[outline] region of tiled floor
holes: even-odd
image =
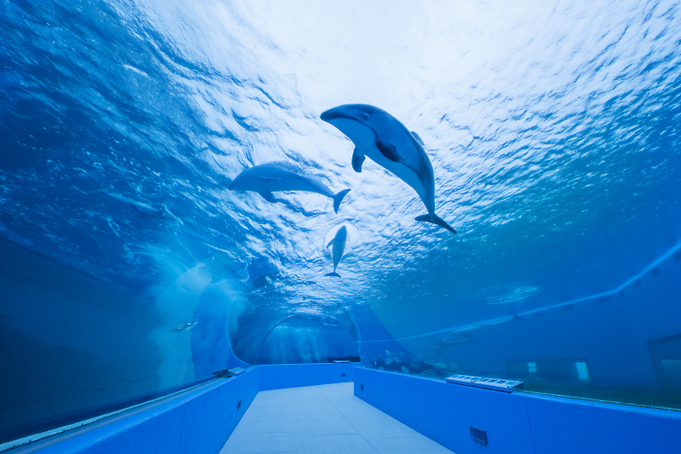
[[[452,452],[357,398],[353,394],[353,382],[327,385],[267,391],[262,391],[258,394],[222,450],[220,454],[291,453],[420,453],[448,453]]]

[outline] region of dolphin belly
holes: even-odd
[[[330,276],[341,277],[336,271],[339,264],[343,256],[345,247],[347,242],[347,228],[343,225],[336,233],[333,239],[329,243],[327,247],[332,245],[333,263],[333,272],[326,275]]]
[[[270,192],[301,191],[316,193],[323,195],[327,197],[333,198],[334,194],[327,186],[320,182],[312,180],[311,178],[289,177],[289,178],[273,181],[263,180],[259,186],[264,189]]]
[[[340,242],[335,242],[333,246],[333,260],[334,270],[335,272],[343,256],[345,246],[345,242],[342,242],[338,241]]]
[[[378,164],[396,176],[407,184],[417,193],[429,212],[434,211],[434,205],[429,199],[425,188],[421,178],[418,174],[409,167],[402,163],[393,161],[384,156],[376,147],[373,142],[365,148],[365,155]]]

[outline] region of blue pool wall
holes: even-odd
[[[353,375],[344,377],[348,382],[354,378],[354,395],[433,440],[458,453],[555,454],[580,452],[657,453],[677,453],[681,421],[681,412],[563,398],[522,392],[506,393],[450,384],[443,381],[404,374],[368,369],[346,364],[318,364],[310,365],[252,366],[242,375],[201,385],[195,389],[113,418],[29,445],[11,452],[24,454],[32,452],[57,453],[70,452],[107,454],[120,452],[151,453],[173,453],[218,452],[239,422],[258,392],[273,386],[271,382],[281,376],[279,383],[293,387],[336,383],[340,374],[354,366]],[[470,438],[470,427],[486,431],[488,443],[484,445]]]
[[[67,453],[71,452],[104,454],[125,453],[217,453],[236,426],[258,392],[259,369],[253,368],[241,376],[213,382],[185,395],[171,399],[126,417],[114,418],[112,422],[86,428],[71,438],[60,436],[17,450],[23,454],[31,452],[52,453]]]
[[[158,403],[153,403],[140,410],[115,416],[75,431],[55,436],[17,449],[10,452],[24,454],[39,452],[48,454],[70,452],[108,454],[129,452],[140,453],[217,453],[233,431],[259,391],[291,387],[309,386],[352,381],[355,364],[349,363],[262,366],[249,367],[244,374],[199,385],[196,389],[163,399]]]
[[[265,365],[257,366],[260,375],[259,380],[259,387],[260,391],[289,388],[346,382],[352,382],[353,380],[356,363],[334,363],[330,364],[309,364],[287,365]]]
[[[678,453],[681,430],[681,412],[565,398],[522,392],[507,393],[451,384],[443,381],[408,375],[357,367],[355,371],[354,395],[415,430],[457,453],[541,454],[596,453]],[[485,431],[489,443],[483,444],[471,438],[470,427]]]

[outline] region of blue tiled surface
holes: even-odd
[[[509,393],[473,388],[420,377],[361,368],[356,368],[354,390],[356,396],[446,447],[460,453],[518,454],[607,453],[681,453],[681,412],[585,401],[519,392]],[[470,438],[470,426],[487,432],[488,444],[484,445]]]
[[[539,454],[586,453],[680,453],[681,412],[576,400],[520,392],[506,393],[462,386],[415,376],[358,368],[353,373],[343,372],[353,364],[336,364],[313,367],[295,366],[262,366],[251,368],[241,376],[213,382],[166,400],[104,420],[81,429],[52,437],[14,451],[23,454],[35,452],[56,453],[208,453],[223,452],[246,453],[289,452],[362,453],[450,452],[445,447],[459,453],[532,453]],[[488,445],[481,444],[470,438],[470,426],[487,431]],[[298,387],[313,382],[348,380],[356,381],[318,386]],[[261,390],[275,385],[277,375],[282,377],[280,384],[291,388],[275,390]]]
[[[180,453],[214,453],[219,451],[246,411],[260,389],[270,389],[274,387],[296,387],[352,381],[354,364],[349,363],[325,364],[260,366],[250,368],[243,375],[205,385],[195,390],[141,410],[132,411],[78,430],[37,442],[14,452],[24,454],[35,452],[64,453]]]
[[[401,453],[444,454],[450,451],[354,396],[352,382],[308,387],[265,391],[260,392],[225,445],[221,453],[259,454],[264,453],[327,453],[332,454],[349,453]]]

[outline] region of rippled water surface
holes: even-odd
[[[681,361],[679,291],[681,212],[681,12],[678,2],[384,2],[70,1],[5,1],[0,4],[0,235],[7,241],[3,282],[20,285],[12,272],[49,280],[45,296],[24,288],[10,291],[2,302],[0,325],[26,345],[84,350],[96,365],[126,362],[128,381],[141,381],[139,362],[149,366],[148,383],[63,407],[22,409],[23,425],[191,383],[230,363],[309,362],[359,356],[365,366],[442,377],[456,373],[524,378],[532,390],[670,407],[680,406],[681,379],[663,361]],[[350,165],[354,144],[319,116],[324,110],[346,103],[372,104],[388,111],[422,138],[436,177],[436,210],[459,234],[413,220],[426,211],[414,190],[369,159],[359,174]],[[329,198],[304,192],[276,194],[279,203],[269,203],[256,193],[229,191],[229,183],[247,167],[274,161],[292,163],[336,191],[351,188],[336,216]],[[341,224],[348,226],[348,245],[338,269],[342,279],[324,276],[333,269],[329,242]],[[62,350],[64,376],[54,393],[77,391],[78,361]],[[84,311],[61,301],[56,285],[84,294]],[[112,353],[107,343],[138,346],[149,354]],[[19,386],[26,354],[6,353],[19,369],[11,386]],[[3,414],[15,416],[29,398],[3,403]],[[588,364],[588,379],[567,370],[576,363]],[[126,293],[116,299],[100,287]],[[82,327],[104,324],[97,334]],[[55,306],[68,316],[56,322]]]

